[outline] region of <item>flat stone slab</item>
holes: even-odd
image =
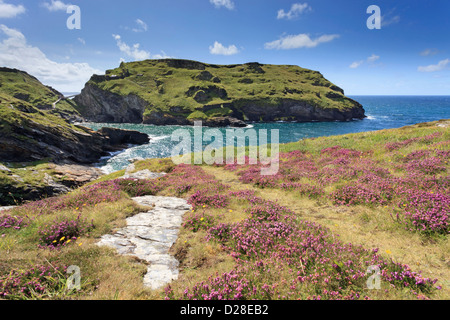
[[[0,212],[3,211],[4,211],[15,208],[17,206],[2,206],[4,207],[0,207]]]
[[[116,249],[119,254],[132,255],[149,263],[146,274],[143,281],[144,285],[153,289],[158,289],[178,278],[179,273],[178,269],[179,263],[174,257],[169,254],[170,249],[177,239],[179,230],[182,223],[182,217],[186,211],[191,210],[191,206],[183,199],[171,197],[151,196],[131,198],[136,202],[142,205],[152,207],[149,211],[141,213],[126,219],[127,226],[117,231],[113,234],[103,235],[97,245],[111,247]]]

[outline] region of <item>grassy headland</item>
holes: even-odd
[[[344,96],[344,91],[326,79],[318,72],[291,65],[265,65],[257,63],[250,63],[238,65],[215,65],[187,60],[163,59],[124,63],[118,68],[106,71],[106,76],[93,76],[76,100],[81,114],[93,119],[108,119],[119,123],[122,116],[132,122],[141,121],[154,124],[201,119],[206,120],[218,117],[231,117],[246,121],[309,120],[316,120],[322,118],[328,120],[341,120],[336,114],[341,112],[355,111],[354,117],[361,117],[364,113],[361,106],[356,102]],[[137,101],[133,99],[133,103],[142,105],[127,116],[122,109],[130,109],[129,97],[140,97]],[[312,109],[322,110],[323,114],[313,114]],[[334,114],[324,114],[332,110],[338,111]],[[136,113],[142,112],[142,118],[136,117]],[[111,112],[114,100],[116,110]]]

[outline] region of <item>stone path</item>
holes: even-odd
[[[116,248],[119,254],[132,255],[149,262],[147,273],[144,278],[144,285],[153,289],[158,289],[178,278],[179,273],[178,268],[179,263],[174,257],[169,254],[169,250],[176,240],[182,223],[182,216],[187,210],[191,210],[191,206],[184,199],[169,197],[147,196],[133,198],[133,200],[142,205],[153,206],[153,209],[126,219],[128,225],[111,235],[104,235],[98,244]]]
[[[0,212],[3,211],[4,211],[17,207],[15,206],[2,206],[4,207],[0,207]]]

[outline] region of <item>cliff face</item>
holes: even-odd
[[[126,96],[122,96],[112,92],[103,90],[96,86],[95,85],[87,84],[80,94],[73,99],[79,105],[87,107],[82,109],[81,109],[85,118],[91,121],[101,123],[143,123],[143,115],[148,103],[137,95],[130,94]]]
[[[149,142],[148,135],[137,132],[122,130],[102,130],[95,132],[89,129],[71,124],[59,113],[64,111],[66,115],[75,114],[75,110],[70,109],[70,104],[62,102],[62,109],[58,110],[52,107],[53,103],[58,100],[61,94],[43,85],[35,78],[20,70],[0,68],[0,161],[17,162],[23,162],[47,159],[51,161],[71,161],[79,163],[94,163],[101,157],[107,155],[109,151],[115,151],[126,147],[128,143],[142,144]]]
[[[363,107],[357,102],[345,96],[343,90],[327,80],[318,72],[294,66],[279,66],[254,63],[221,66],[186,60],[164,59],[127,63],[122,63],[119,68],[107,71],[105,76],[94,75],[79,95],[74,99],[78,106],[78,110],[87,120],[97,122],[121,122],[163,125],[190,125],[196,120],[203,120],[205,125],[224,126],[228,125],[237,126],[245,125],[244,121],[277,121],[281,120],[300,121],[347,121],[355,118],[360,119],[365,117]]]

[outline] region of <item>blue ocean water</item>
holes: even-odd
[[[270,133],[270,129],[279,129],[279,143],[294,142],[306,138],[344,134],[394,128],[425,122],[443,119],[450,119],[450,96],[349,96],[353,99],[361,103],[365,109],[367,118],[346,122],[325,122],[293,123],[289,122],[277,123],[254,123],[249,126],[256,130],[267,129]],[[98,164],[106,173],[120,170],[129,165],[128,159],[139,157],[146,158],[155,158],[170,157],[173,149],[179,142],[171,140],[171,136],[174,131],[180,129],[188,130],[192,137],[194,128],[179,126],[160,126],[136,124],[97,124],[89,123],[84,125],[96,130],[106,126],[140,131],[149,134],[151,140],[149,144],[130,148],[124,151],[103,159]],[[225,128],[219,128],[225,138]],[[203,143],[209,144],[210,140]],[[270,143],[270,135],[268,141]]]

